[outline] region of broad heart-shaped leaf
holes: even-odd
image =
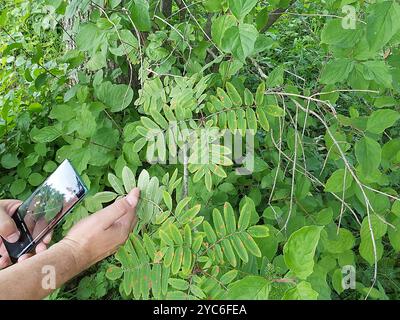
[[[258,31],[253,25],[249,24],[239,24],[239,26],[234,26],[226,30],[226,31],[222,39],[222,46],[223,50],[232,54],[236,58],[243,62],[244,62],[247,57],[252,54],[256,40],[258,36]]]
[[[373,247],[373,243],[371,237],[363,239],[362,238],[359,248],[359,252],[360,254],[371,266],[374,265],[375,260]],[[384,249],[382,243],[380,239],[376,240],[375,238],[376,252],[376,257],[378,261],[382,258]]]
[[[224,15],[215,19],[212,24],[211,33],[213,41],[218,45],[216,46],[222,47],[222,39],[226,30],[236,25],[236,21],[234,17],[231,15]]]
[[[318,244],[323,227],[317,226],[306,226],[292,233],[284,247],[284,259],[287,266],[298,278],[305,279],[312,274],[314,266],[314,257],[316,248]]]
[[[392,88],[392,84],[393,78],[389,68],[388,65],[386,65],[384,61],[367,61],[362,63],[362,71],[363,77],[367,80],[372,80],[376,82],[378,84],[386,88]]]
[[[270,282],[263,277],[255,276],[247,276],[242,279],[231,284],[228,289],[223,298],[226,300],[267,300],[269,295],[270,289]]]
[[[400,118],[400,113],[394,110],[384,109],[380,110],[378,110],[372,113],[368,119],[367,127],[367,131],[371,132],[372,133],[381,134],[382,132],[388,128],[392,127]]]
[[[118,112],[124,110],[131,102],[133,98],[133,92],[132,88],[127,85],[123,84],[113,84],[108,81],[101,83],[98,87],[95,87],[95,94],[97,98],[107,106],[109,107],[112,112]]]
[[[138,30],[138,31],[142,31],[146,32],[151,30],[151,21],[149,13],[149,5],[148,1],[144,0],[134,0],[131,2],[130,11],[132,20]]]
[[[354,64],[352,60],[348,59],[340,58],[341,59],[336,59],[329,62],[325,67],[322,73],[321,78],[321,83],[326,84],[333,84],[342,82],[347,79],[350,73],[354,69]]]
[[[375,171],[379,168],[381,160],[381,148],[379,143],[372,139],[368,137],[364,137],[355,143],[355,151],[356,157],[360,165],[361,170],[364,174],[368,174]]]
[[[350,48],[355,46],[359,41],[361,37],[363,31],[360,25],[356,24],[356,29],[344,29],[342,25],[342,19],[332,19],[327,23],[322,31],[321,36],[321,42],[324,43],[342,48]]]
[[[370,215],[370,221],[374,236],[375,239],[379,239],[383,237],[386,233],[388,229],[388,226],[380,219],[375,215]],[[371,238],[371,236],[368,218],[367,217],[363,220],[360,233],[362,241],[364,239],[366,239]]]
[[[370,14],[368,15],[367,22],[367,32],[366,32],[368,44],[369,44],[371,51],[377,51],[390,41],[393,36],[400,30],[400,5],[395,1],[382,1],[382,2],[371,4],[369,7]]]
[[[317,300],[319,294],[312,287],[310,283],[303,281],[302,281],[294,288],[287,290],[284,295],[282,299],[285,300]]]
[[[350,173],[344,169],[340,169],[336,171],[335,171],[328,180],[325,186],[325,191],[328,192],[332,192],[336,193],[343,192],[343,189],[346,190],[351,187],[353,180],[353,179]]]
[[[321,240],[324,247],[326,251],[330,253],[337,254],[344,252],[353,248],[355,241],[353,234],[348,230],[340,227],[339,234],[335,233],[328,237],[328,233],[323,231],[321,235]]]
[[[229,0],[229,9],[230,9],[237,19],[242,20],[254,7],[257,4],[258,0]]]
[[[76,40],[77,48],[83,51],[87,51],[94,54],[104,42],[106,38],[106,32],[100,29],[96,24],[91,23],[88,23],[80,25]]]

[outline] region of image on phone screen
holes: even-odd
[[[18,226],[20,224],[21,238],[17,243],[6,245],[11,258],[16,258],[25,253],[33,249],[34,245],[38,244],[87,193],[87,189],[79,176],[68,160],[65,160],[32,194],[28,199],[24,201],[18,209],[13,218]]]

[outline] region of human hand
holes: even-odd
[[[11,218],[21,204],[22,202],[18,200],[0,200],[0,266],[0,270],[12,264],[2,239],[3,238],[7,241],[11,243],[15,243],[20,238],[20,233],[15,224],[14,220]],[[34,252],[38,253],[47,249],[47,247],[51,240],[51,233],[46,235],[42,242],[37,245]],[[19,262],[28,258],[34,254],[32,253],[21,255],[17,262]]]
[[[58,244],[68,248],[74,257],[78,269],[81,271],[89,267],[99,261],[111,255],[117,251],[118,247],[124,244],[137,222],[136,209],[139,199],[139,189],[135,188],[129,192],[127,196],[116,201],[109,206],[85,218],[77,223],[69,232],[65,238]]]

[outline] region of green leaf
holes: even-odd
[[[344,291],[343,284],[343,275],[341,269],[336,269],[333,274],[332,277],[332,283],[333,287],[338,294],[340,294]]]
[[[256,93],[255,99],[256,103],[257,106],[260,107],[264,105],[265,96],[266,86],[265,82],[261,82],[258,87]]]
[[[220,281],[222,284],[226,285],[230,283],[237,277],[238,273],[238,271],[234,269],[229,271],[228,272],[221,276]]]
[[[264,225],[255,225],[257,226],[252,226],[246,231],[254,238],[264,238],[269,236],[270,235],[268,226]]]
[[[234,26],[227,29],[222,39],[222,46],[223,50],[229,53],[232,53],[233,56],[243,62],[245,61],[248,56],[252,54],[256,40],[258,36],[258,31],[253,25],[249,24],[239,24],[239,26]]]
[[[347,170],[343,169],[339,169],[333,173],[326,183],[325,188],[325,192],[330,192],[339,193],[350,188],[352,184],[353,180],[352,176],[351,175]]]
[[[341,59],[336,59],[329,62],[325,67],[322,73],[320,81],[321,83],[329,85],[330,84],[340,83],[347,79],[350,73],[354,69],[354,64],[352,60],[348,59],[340,58]]]
[[[388,230],[388,234],[390,242],[392,246],[397,253],[400,252],[400,231],[399,233],[400,227],[400,218],[396,218],[392,223],[395,227],[397,229],[389,228]]]
[[[367,127],[367,131],[371,132],[372,133],[379,134],[383,133],[386,129],[392,127],[400,118],[400,113],[394,110],[385,109],[381,109],[374,112],[368,117]]]
[[[375,215],[371,215],[370,218],[371,227],[373,231],[375,240],[376,239],[380,239],[386,234],[388,227],[382,220],[384,218],[379,218]],[[370,239],[371,237],[370,228],[369,224],[368,217],[365,217],[362,223],[361,227],[360,236],[361,234],[361,239]]]
[[[226,202],[224,205],[224,220],[225,218],[227,232],[230,234],[234,233],[236,230],[236,219],[234,211],[230,203]]]
[[[241,236],[235,235],[230,238],[230,239],[233,247],[239,256],[241,260],[245,263],[247,263],[249,259],[248,254],[246,248],[243,243],[240,237]]]
[[[173,247],[174,243],[170,236],[164,231],[160,229],[159,231],[159,235],[162,241],[166,244]]]
[[[189,284],[186,280],[175,278],[170,278],[169,280],[168,278],[168,282],[174,289],[181,290],[187,290],[189,288]]]
[[[301,279],[305,279],[312,274],[314,267],[314,257],[316,248],[320,238],[320,234],[323,228],[318,226],[305,226],[291,234],[283,249],[285,262],[287,266],[295,275]]]
[[[267,300],[271,289],[271,286],[269,281],[263,277],[255,276],[246,276],[246,277],[231,284],[228,289],[223,298],[227,300]]]
[[[53,126],[48,126],[50,127],[45,127],[36,132],[32,137],[32,138],[35,142],[42,143],[46,143],[54,141],[56,139],[61,136],[61,132],[56,128]]]
[[[125,166],[122,171],[122,179],[123,183],[126,193],[129,193],[136,185],[136,181],[135,176],[130,168]]]
[[[212,24],[211,33],[213,41],[220,47],[222,48],[222,41],[225,31],[231,27],[235,26],[236,22],[235,18],[231,15],[222,15],[214,20]]]
[[[213,220],[215,228],[216,233],[218,237],[223,238],[226,234],[226,229],[225,224],[223,220],[222,216],[219,210],[218,209],[214,209],[212,213]]]
[[[235,255],[231,244],[229,240],[226,239],[221,242],[222,249],[224,253],[230,264],[234,267],[236,267],[237,263]]]
[[[133,91],[131,87],[127,85],[123,84],[113,84],[108,81],[101,83],[98,87],[95,87],[95,94],[97,98],[107,106],[109,107],[112,112],[118,112],[123,110],[129,106],[133,98]]]
[[[242,20],[254,7],[257,4],[258,0],[229,0],[229,8],[235,16],[237,19]]]
[[[177,247],[175,251],[175,253],[174,258],[172,262],[171,269],[172,274],[177,274],[181,268],[182,263],[183,259],[183,248],[181,247]]]
[[[183,239],[181,234],[179,230],[176,226],[175,224],[170,224],[169,229],[172,236],[173,241],[178,245],[182,245],[183,243]]]
[[[101,203],[107,203],[113,201],[118,195],[117,193],[108,191],[104,191],[104,192],[97,193],[93,198],[95,201],[99,201]]]
[[[105,274],[108,280],[115,281],[122,277],[123,273],[123,269],[119,267],[115,266],[112,266],[108,267]]]
[[[270,125],[267,117],[266,114],[262,108],[258,107],[257,107],[256,111],[258,118],[260,124],[263,129],[267,132],[270,130]]]
[[[243,102],[241,97],[237,90],[233,84],[229,82],[227,82],[226,85],[227,92],[234,106],[238,107],[242,106]]]
[[[204,221],[203,224],[203,228],[209,242],[211,244],[215,243],[217,241],[217,237],[215,233],[210,224],[206,221]]]
[[[137,31],[142,31],[146,32],[151,30],[151,21],[149,11],[149,5],[148,1],[144,0],[133,0],[129,9],[131,14],[131,18],[134,24],[134,26],[139,30]]]
[[[117,178],[114,174],[110,173],[108,175],[108,180],[111,186],[115,191],[116,193],[121,195],[126,193],[124,189],[121,180]]]
[[[371,266],[374,265],[375,261],[375,257],[373,247],[373,243],[371,237],[367,238],[362,239],[359,248],[359,252],[362,258],[364,258]],[[380,239],[376,240],[375,239],[376,252],[376,256],[378,262],[381,258],[382,258],[384,249],[383,245]]]
[[[254,101],[254,97],[252,93],[249,89],[246,88],[244,92],[244,102],[246,106],[250,106],[253,105]]]
[[[392,82],[393,80],[392,75],[389,68],[384,61],[369,61],[362,63],[363,69],[362,68],[363,77],[367,80],[372,80],[379,84],[380,85],[386,88],[392,88]]]
[[[355,243],[355,239],[353,235],[349,230],[340,227],[338,235],[335,231],[335,234],[329,237],[326,232],[322,232],[321,239],[324,246],[327,252],[335,254],[339,254],[349,250],[353,248]]]
[[[253,109],[251,108],[247,108],[246,111],[247,125],[249,130],[253,130],[254,135],[256,133],[258,128],[256,115]]]
[[[257,257],[262,257],[261,252],[257,244],[254,240],[248,233],[244,232],[242,233],[240,233],[240,238],[244,245],[250,253]]]
[[[206,294],[197,286],[193,284],[191,284],[190,288],[190,292],[194,294],[197,298],[202,299],[206,298]]]
[[[364,137],[355,143],[355,152],[358,163],[359,162],[362,172],[367,175],[372,172],[376,171],[379,168],[381,160],[381,154],[382,152],[380,144],[374,140],[368,137]]]
[[[283,117],[285,116],[285,112],[284,109],[283,109],[277,105],[268,105],[266,110],[267,114],[268,114],[274,117]]]
[[[171,196],[168,192],[164,190],[163,193],[163,198],[164,202],[167,206],[169,210],[172,210],[172,200]]]
[[[268,78],[266,81],[266,85],[268,88],[277,87],[283,85],[284,81],[284,66],[281,65],[281,66],[276,67],[273,71],[269,73]]]
[[[88,51],[93,54],[95,53],[104,42],[106,34],[105,32],[92,23],[88,23],[79,25],[79,30],[76,39],[77,49],[84,51]]]
[[[4,154],[1,159],[1,165],[6,169],[10,169],[16,167],[20,162],[16,154],[6,153],[8,154]]]
[[[400,5],[395,1],[383,1],[379,3],[374,3],[370,5],[368,9],[370,13],[367,18],[367,27],[366,31],[367,39],[371,51],[377,51],[387,44],[391,39],[400,29]]]
[[[355,29],[344,29],[342,25],[342,19],[331,19],[326,24],[323,29],[321,35],[321,42],[331,45],[337,46],[341,48],[350,48],[356,45],[360,41],[363,30],[358,24]]]
[[[242,208],[240,212],[239,220],[238,221],[238,230],[240,230],[242,231],[247,229],[249,225],[251,216],[251,211],[248,205],[246,203]]]
[[[14,197],[20,194],[25,190],[26,186],[26,181],[22,179],[18,179],[14,181],[13,182],[10,187],[10,191],[11,193]]]
[[[41,174],[37,173],[32,173],[28,178],[28,180],[29,184],[35,187],[40,185],[44,180],[45,179]]]
[[[319,294],[312,287],[310,283],[303,281],[302,281],[294,288],[290,289],[286,291],[282,299],[285,300],[317,300]]]

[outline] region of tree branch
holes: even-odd
[[[162,12],[164,16],[166,18],[171,16],[172,12],[172,0],[162,0]]]
[[[261,33],[263,33],[267,31],[285,12],[297,1],[293,0],[290,3],[287,8],[279,8],[275,10],[271,13],[269,15],[267,23],[261,30]]]

